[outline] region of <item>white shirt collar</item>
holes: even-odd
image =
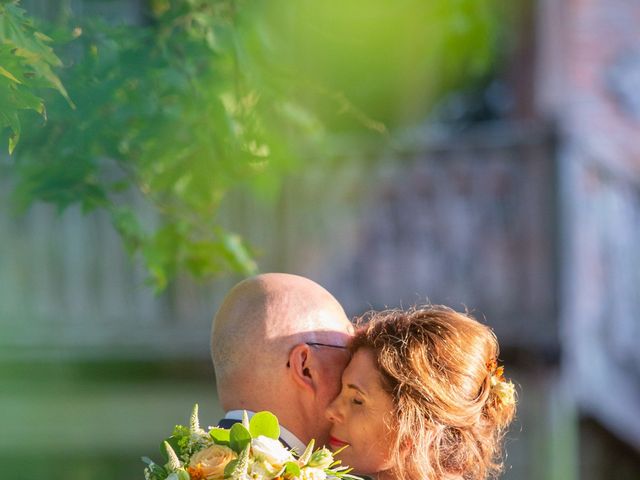
[[[280,436],[291,448],[295,450],[297,454],[302,454],[306,447],[302,441],[297,438],[294,434],[281,425],[280,426]],[[243,410],[231,410],[226,413],[224,418],[232,420],[242,420],[243,416]],[[248,417],[250,418],[256,413],[252,411],[247,411]]]

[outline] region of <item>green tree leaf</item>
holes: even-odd
[[[0,123],[0,130],[8,126],[12,132],[9,137],[9,150],[12,155],[21,135],[15,117],[25,110],[33,110],[44,116],[44,103],[37,92],[43,88],[55,88],[73,108],[73,103],[58,76],[54,73],[53,68],[61,67],[62,63],[48,44],[52,40],[34,28],[33,22],[18,5],[18,1],[4,1],[0,4],[0,78],[0,109],[3,113]]]
[[[0,75],[2,75],[14,82],[20,84],[22,83],[10,72],[1,66],[0,67]]]

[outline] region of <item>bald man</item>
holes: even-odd
[[[211,341],[211,352],[215,370],[219,400],[227,415],[219,424],[228,429],[232,423],[240,421],[243,409],[251,413],[268,409],[278,417],[282,431],[281,440],[301,453],[308,442],[313,438],[318,446],[326,444],[330,426],[324,414],[326,407],[339,394],[342,372],[350,359],[346,345],[353,332],[352,325],[338,301],[325,289],[311,280],[291,274],[271,273],[255,276],[236,285],[225,298],[213,321]]]

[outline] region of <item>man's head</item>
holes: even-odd
[[[320,445],[324,443],[330,427],[324,416],[324,409],[339,392],[341,375],[349,359],[349,353],[343,348],[354,330],[338,301],[321,286],[306,278],[288,274],[271,273],[256,276],[238,284],[227,295],[213,321],[211,349],[220,401],[224,409],[270,410],[277,415],[283,425],[304,442],[314,438]]]

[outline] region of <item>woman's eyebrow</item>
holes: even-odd
[[[347,384],[347,387],[351,389],[353,389],[363,394],[366,394],[366,392],[356,385],[352,384]]]

